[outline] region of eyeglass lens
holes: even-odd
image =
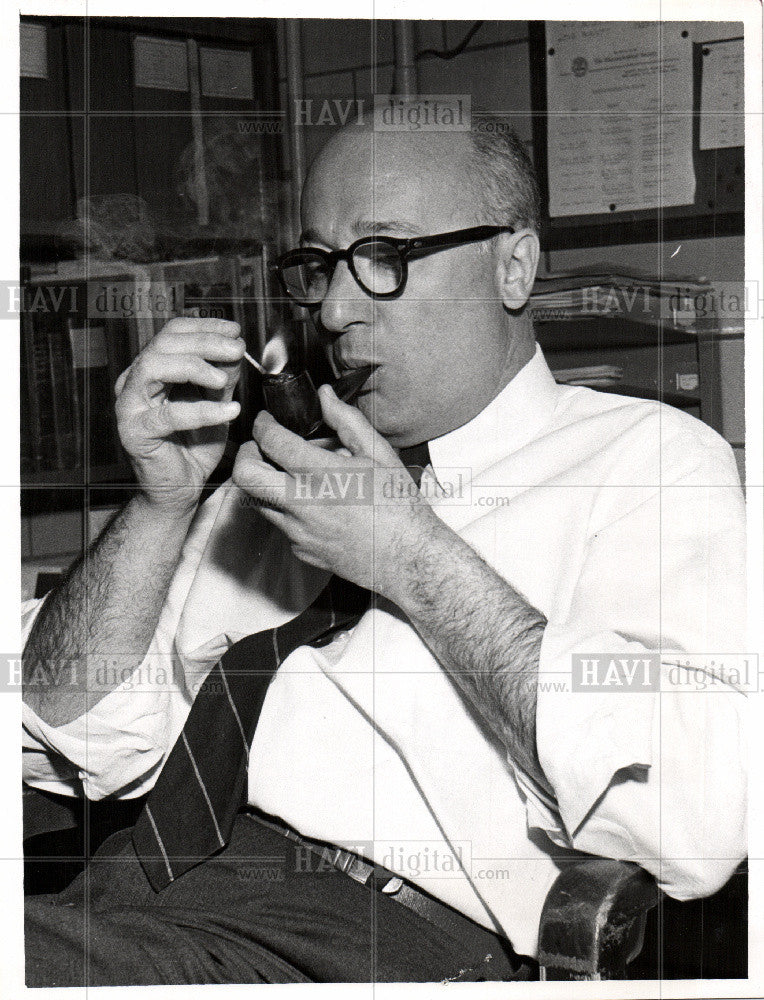
[[[396,291],[402,282],[403,270],[400,255],[395,247],[383,242],[370,242],[361,245],[353,252],[353,263],[358,279],[367,291],[377,294],[388,294]]]
[[[294,255],[294,262],[281,268],[282,278],[288,293],[298,301],[306,303],[317,303],[323,299],[328,289],[330,278],[329,272],[330,268],[322,255],[307,250]]]
[[[358,283],[368,292],[374,294],[391,294],[398,289],[403,279],[403,265],[399,254],[395,247],[383,242],[371,241],[358,246],[353,252],[352,263]],[[307,304],[316,304],[323,300],[331,283],[332,268],[321,253],[306,248],[294,257],[293,263],[281,268],[284,283],[289,294],[297,300]]]

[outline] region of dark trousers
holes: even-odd
[[[238,815],[230,844],[215,857],[197,866],[157,895],[149,885],[133,849],[129,830],[110,836],[71,885],[59,895],[26,898],[26,981],[28,986],[186,984],[211,983],[388,982],[535,978],[535,964],[519,958],[493,934],[473,936],[469,945],[384,894],[359,883],[330,866],[308,864],[300,847],[247,812]]]

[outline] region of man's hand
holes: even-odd
[[[239,404],[231,401],[245,347],[238,324],[220,319],[177,318],[169,321],[119,378],[115,387],[117,420],[121,441],[130,458],[139,484],[147,500],[165,509],[191,510],[195,507],[204,484],[222,457],[228,430],[227,423],[238,415]]]
[[[329,386],[323,386],[319,392],[325,422],[335,430],[343,447],[334,453],[304,440],[280,426],[268,412],[259,413],[253,428],[254,441],[240,447],[232,477],[237,485],[262,503],[262,514],[290,538],[295,555],[308,563],[328,570],[393,600],[404,568],[431,532],[446,528],[422,499],[394,450],[357,409],[340,401]]]

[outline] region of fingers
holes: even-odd
[[[238,323],[223,319],[215,318],[177,317],[168,321],[157,336],[167,333],[178,333],[183,334],[192,333],[202,330],[233,338],[240,336],[240,328]]]
[[[303,534],[300,530],[299,525],[290,515],[272,507],[260,505],[260,514],[289,539],[292,552],[296,558],[307,564],[323,570],[331,570],[331,566],[308,547],[308,543],[303,538]]]
[[[177,353],[194,353],[210,361],[226,363],[237,363],[242,359],[245,348],[244,340],[238,336],[233,338],[215,331],[201,330],[182,332],[170,330],[166,326],[153,340],[144,353],[172,354]]]
[[[322,466],[330,462],[331,453],[316,447],[280,425],[268,411],[260,411],[253,424],[253,436],[264,456],[287,470],[298,468]]]
[[[319,390],[324,418],[338,434],[342,447],[335,450],[328,450],[303,439],[280,425],[270,413],[262,411],[257,415],[253,427],[253,437],[259,446],[263,456],[289,472],[308,469],[324,469],[342,464],[343,459],[356,457],[371,458],[375,464],[385,467],[397,467],[401,465],[397,453],[377,432],[358,410],[340,401],[327,385]]]
[[[398,459],[394,450],[381,436],[357,408],[341,401],[329,385],[322,385],[318,391],[324,420],[337,434],[343,445],[355,455],[363,455],[385,464],[391,462],[397,465]]]
[[[239,448],[232,473],[232,479],[236,485],[260,502],[263,507],[280,511],[284,509],[287,480],[287,474],[274,468],[270,463],[264,461],[262,452],[254,441],[249,441]],[[276,525],[283,531],[285,526],[280,523]]]
[[[225,372],[194,354],[178,354],[170,355],[155,354],[144,357],[137,367],[136,374],[140,371],[140,379],[150,393],[152,385],[160,386],[170,383],[177,384],[190,383],[212,391],[219,391],[225,388],[228,382],[228,377]]]
[[[133,362],[131,366],[120,375],[115,386],[115,393],[118,397],[125,391],[137,393],[144,398],[150,398],[160,392],[164,385],[190,383],[206,390],[219,399],[231,399],[238,376],[239,364],[245,350],[244,340],[240,337],[238,324],[221,320],[203,320],[183,317],[169,322]]]
[[[144,432],[152,439],[163,439],[176,432],[195,430],[205,427],[217,426],[235,419],[240,410],[239,402],[219,402],[208,400],[194,402],[177,401],[159,406],[148,407],[140,417]]]
[[[307,550],[296,544],[292,544],[291,548],[294,555],[303,562],[309,565],[326,570],[331,570],[331,566],[319,557]]]
[[[257,501],[260,514],[289,539],[294,555],[308,564],[325,569],[329,568],[311,548],[309,536],[299,518],[287,506],[288,502],[287,493],[288,474],[275,469],[263,459],[263,455],[256,442],[248,442],[239,449],[232,474],[233,482]]]

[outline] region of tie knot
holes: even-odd
[[[400,449],[399,454],[399,458],[409,472],[417,486],[420,485],[422,474],[425,468],[429,465],[431,460],[429,452],[428,443],[426,441],[420,444]]]

